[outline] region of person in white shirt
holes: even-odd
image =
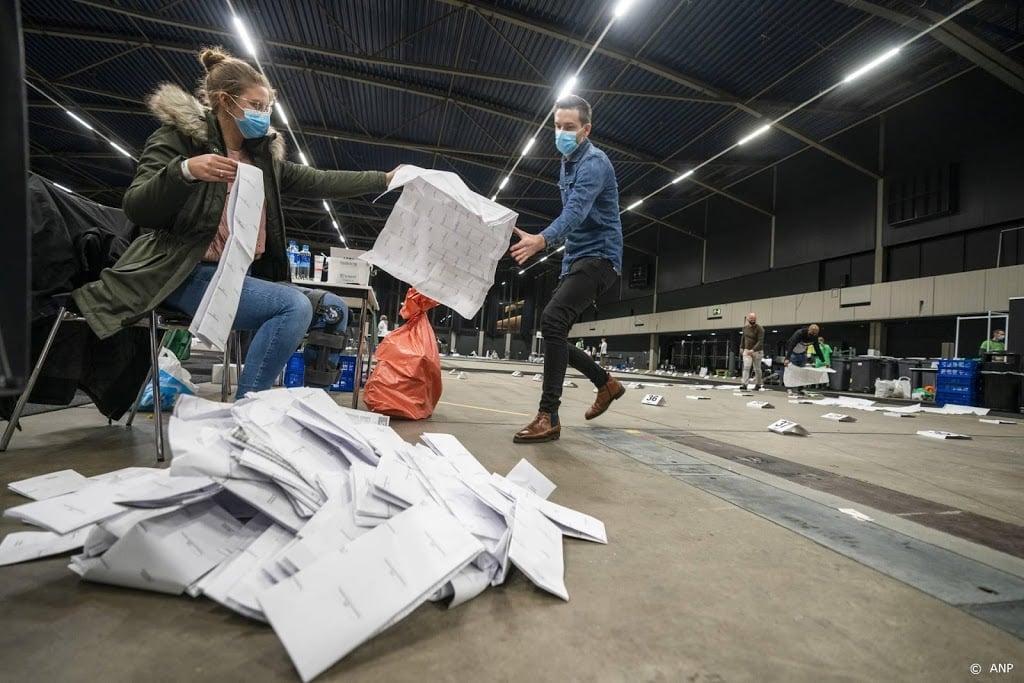
[[[386,315],[381,314],[378,325],[377,330],[377,335],[378,339],[385,337],[388,333],[389,330],[388,325],[388,320]]]
[[[600,363],[602,366],[606,364],[608,350],[608,346],[606,338],[602,338],[600,343],[599,350]]]

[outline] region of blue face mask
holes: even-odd
[[[579,144],[576,139],[576,133],[571,131],[556,131],[555,136],[555,145],[559,152],[566,156],[570,155],[578,148]]]
[[[267,135],[269,130],[271,117],[269,112],[261,112],[251,109],[243,109],[243,118],[235,118],[238,127],[244,138],[248,139],[259,138]]]

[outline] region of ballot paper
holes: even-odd
[[[65,535],[59,535],[52,532],[16,532],[8,534],[0,544],[0,566],[23,562],[72,551],[83,546],[93,526],[83,527]]]
[[[508,480],[532,492],[542,498],[547,499],[557,486],[525,459],[521,459],[506,476]]]
[[[152,477],[158,475],[161,470],[144,468],[132,468],[145,470],[141,473],[134,471],[130,477],[111,483],[93,481],[74,492],[10,508],[3,512],[5,516],[44,528],[61,535],[69,533],[75,530],[121,513],[125,509],[115,502],[116,497],[131,483],[141,483],[142,477]]]
[[[470,319],[477,313],[493,283],[497,262],[506,252],[518,214],[470,190],[457,174],[407,165],[396,171],[387,190],[404,188],[372,249],[359,257],[403,281],[409,283],[424,295],[456,310],[465,318]]]
[[[99,558],[72,557],[72,569],[86,580],[174,594],[178,594],[226,558],[233,551],[232,538],[242,529],[242,524],[215,503],[204,502],[138,523]]]
[[[208,476],[172,476],[168,470],[160,470],[158,475],[147,478],[135,485],[126,487],[113,499],[121,505],[146,508],[158,508],[179,504],[186,505],[203,499],[212,497],[221,491],[222,487]]]
[[[411,612],[456,575],[484,549],[480,542],[467,532],[458,521],[437,506],[421,504],[412,507],[347,545],[344,551],[333,551],[294,576],[261,593],[258,598],[264,614],[283,643],[303,681],[311,680],[361,644]]]
[[[562,535],[558,527],[546,517],[526,499],[518,499],[515,506],[509,555],[512,562],[537,586],[567,601],[569,597],[564,581],[564,564],[562,542]]]
[[[791,364],[785,367],[783,374],[783,385],[789,388],[827,383],[829,380],[829,374],[835,372],[830,368],[802,367]]]
[[[8,488],[12,491],[33,500],[42,500],[76,491],[89,482],[87,478],[74,470],[68,469],[14,482],[8,483]]]
[[[919,435],[931,438],[940,439],[971,439],[971,437],[967,435],[945,431],[939,430],[919,430],[915,433]]]
[[[216,270],[196,311],[189,329],[198,339],[220,351],[224,351],[236,314],[245,276],[254,258],[264,202],[263,171],[256,166],[241,163],[236,166],[236,178],[231,187],[227,202],[227,220],[229,228],[229,235]]]
[[[453,598],[447,608],[452,609],[479,595],[490,585],[491,577],[489,572],[470,564],[465,567],[453,577],[449,585],[451,586]]]

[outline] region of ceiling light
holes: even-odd
[[[339,230],[339,226],[337,221],[333,219],[332,220],[332,224],[334,228],[336,231]]]
[[[883,63],[895,57],[899,52],[899,48],[893,48],[880,56],[857,69],[849,74],[843,79],[843,83],[847,83],[855,79],[872,70]]]
[[[54,182],[53,185],[59,189],[64,191],[70,194],[73,194],[73,191],[66,187],[58,183]]]
[[[520,275],[523,275],[525,273],[525,269],[522,269],[518,271],[519,276]]]
[[[496,200],[497,194],[494,194],[490,199],[490,201],[494,202]]]
[[[119,152],[125,156],[131,158],[132,156],[128,151],[116,143],[110,142],[111,146]]]
[[[289,122],[285,113],[282,103],[277,102],[272,106],[285,126],[290,126]]]
[[[529,141],[525,145],[521,153],[521,156],[525,156],[529,151],[532,147],[536,141],[536,137],[531,137]]]
[[[302,164],[308,166],[310,165],[306,156],[304,152],[300,151],[299,152],[299,157]]]
[[[691,170],[680,175],[672,180],[672,184],[677,183],[690,176],[695,172]]]
[[[560,246],[554,251],[559,252],[560,252],[564,250],[565,249],[565,245],[564,244]]]
[[[90,124],[80,117],[72,112],[66,110],[67,114],[81,125],[91,131],[96,130]]]
[[[510,176],[506,176],[501,182],[499,185],[499,190],[504,189],[504,188],[507,184],[509,182]]]
[[[326,200],[322,200],[322,204],[324,209],[329,213],[331,209],[327,201]]]
[[[641,199],[628,206],[626,210],[629,211],[634,209],[638,207],[642,204],[644,200],[642,199]]]
[[[256,56],[256,51],[255,46],[250,38],[243,22],[236,14],[232,18],[240,38],[247,52],[252,56]]]
[[[577,82],[576,76],[571,76],[562,88],[558,95],[558,99],[562,99],[568,95],[572,94]]]
[[[757,129],[750,134],[742,138],[735,144],[742,145],[757,137],[761,136],[769,130],[771,126],[766,124]]]
[[[631,8],[635,1],[636,0],[620,0],[615,7],[613,11],[613,15],[615,18],[619,18],[625,15]]]

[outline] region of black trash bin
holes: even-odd
[[[879,373],[879,379],[892,380],[899,378],[899,366],[896,358],[888,357],[883,357],[879,359],[880,368]]]
[[[880,378],[881,362],[880,357],[868,356],[859,356],[852,359],[852,363],[850,373],[850,391],[866,393],[874,393],[875,389],[875,381]]]
[[[829,388],[834,391],[849,391],[851,359],[847,358],[839,358],[833,357],[831,361],[831,366],[834,372],[829,374]]]
[[[994,410],[1017,413],[1022,404],[1021,395],[1023,374],[1015,372],[991,372],[981,371],[981,378],[983,407]]]
[[[923,358],[903,358],[897,360],[898,370],[898,377],[911,377],[910,369],[921,367],[924,360]]]
[[[1024,372],[1024,366],[1021,365],[1021,354],[1017,353],[1001,351],[1001,352],[986,353],[982,354],[982,359],[981,370],[993,370],[1015,372]]]

